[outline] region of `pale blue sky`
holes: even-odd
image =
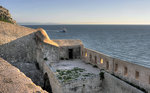
[[[50,23],[69,24],[150,24],[150,0],[0,0],[0,4],[8,9],[12,15],[13,18],[19,23]]]

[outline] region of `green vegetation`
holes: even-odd
[[[7,23],[12,23],[13,24],[11,21],[6,18],[2,17],[0,17],[0,21],[9,22]]]
[[[56,70],[58,74],[57,73],[57,78],[63,82],[68,82],[72,80],[78,80],[76,79],[80,77],[80,76],[85,78],[86,77],[92,76],[95,74],[91,73],[82,73],[87,70],[81,68],[75,67],[75,68],[68,70]]]
[[[85,77],[93,76],[95,74],[91,73],[86,73],[82,75]]]
[[[99,74],[100,78],[100,80],[102,80],[106,77],[104,77],[104,72],[100,72]]]

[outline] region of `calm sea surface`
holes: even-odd
[[[110,56],[124,60],[129,61],[133,63],[139,64],[150,68],[150,26],[146,25],[29,25],[26,27],[37,28],[41,27],[44,28],[46,30],[51,39],[80,39],[84,43],[85,47],[101,52]],[[63,28],[63,27],[67,28],[68,32],[67,33],[63,33],[57,31],[60,30]]]

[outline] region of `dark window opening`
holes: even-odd
[[[109,62],[107,60],[106,64],[106,68],[108,71],[109,67]]]
[[[136,79],[139,79],[139,73],[140,72],[136,71],[135,76]]]
[[[82,57],[84,55],[82,50]]]
[[[36,62],[35,64],[37,69],[40,70],[39,63]]]
[[[92,61],[92,55],[90,53],[90,61]]]
[[[69,50],[69,59],[73,59],[73,49],[69,49],[68,52]]]
[[[44,85],[43,89],[50,93],[52,93],[52,89],[50,83],[47,73],[44,75]]]
[[[149,77],[149,85],[150,83],[150,75]]]
[[[124,67],[124,75],[127,75],[128,74],[128,70],[127,67]]]
[[[95,63],[97,63],[97,56],[95,56]]]
[[[119,71],[118,70],[118,64],[115,64],[115,72]]]

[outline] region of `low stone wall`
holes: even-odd
[[[88,78],[81,80],[77,80],[64,85],[63,86],[63,93],[100,93],[101,87],[101,81],[99,75],[97,76]]]
[[[104,78],[101,84],[102,86],[101,87],[101,91],[98,93],[146,93],[136,88],[121,80],[110,74],[106,72],[104,74]]]
[[[48,62],[44,62],[43,69],[43,73],[46,74],[47,72],[49,79],[52,90],[53,93],[64,93],[62,90],[62,86],[59,82],[55,74],[54,75],[55,70],[51,67],[50,68],[50,64]]]
[[[81,56],[82,54],[82,60],[84,61],[92,64],[95,65],[101,69],[103,69],[113,75],[119,78],[136,87],[140,89],[141,90],[146,91],[150,93],[150,69],[136,64],[125,61],[119,59],[113,58],[102,53],[95,51],[85,48],[83,48],[82,51]]]

